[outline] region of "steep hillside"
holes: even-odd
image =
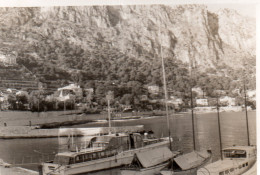
[[[76,79],[80,79],[77,72],[82,71],[81,76],[85,81],[90,79],[109,80],[117,80],[120,76],[120,81],[135,81],[139,79],[144,84],[154,83],[159,84],[160,76],[160,47],[162,44],[162,55],[172,62],[173,68],[168,67],[168,71],[172,70],[168,77],[174,85],[177,78],[172,77],[179,74],[181,67],[187,69],[190,62],[202,72],[209,69],[224,68],[222,76],[230,76],[227,70],[239,71],[246,62],[250,66],[253,85],[255,80],[255,21],[242,16],[233,10],[224,9],[215,14],[207,10],[205,5],[181,5],[175,6],[147,5],[145,6],[100,6],[78,7],[55,7],[33,8],[0,8],[0,48],[6,47],[18,53],[17,62],[24,65],[30,70],[46,79],[75,79],[73,76],[69,77],[66,73],[76,74]]]

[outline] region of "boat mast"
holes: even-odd
[[[222,139],[221,135],[220,120],[219,109],[219,105],[218,100],[219,102],[218,94],[217,97],[217,109],[218,123],[219,138],[220,148],[221,161],[222,159],[223,161],[222,148]]]
[[[249,146],[250,146],[250,142],[249,131],[248,116],[247,107],[247,99],[246,90],[245,79],[245,77],[243,82],[244,84],[244,95],[245,105],[246,119],[247,131],[248,145]]]
[[[108,116],[109,130],[109,134],[111,134],[111,120],[110,105],[110,100],[114,99],[113,98],[113,92],[111,91],[109,91],[106,96],[106,98],[108,102],[107,105],[108,103]]]
[[[170,150],[172,150],[171,138],[171,134],[169,122],[168,104],[167,102],[168,100],[167,88],[166,83],[166,79],[165,70],[164,61],[162,53],[162,49],[161,38],[160,36],[160,51],[162,63],[163,79],[164,89],[165,99],[166,115],[167,119],[167,123],[168,133],[170,146]],[[159,34],[161,33],[160,29],[160,25],[159,28]]]
[[[111,121],[110,108],[110,100],[108,98],[108,113],[109,127],[109,134],[111,134]]]
[[[194,116],[193,105],[193,101],[192,86],[192,67],[190,64],[190,87],[191,101],[191,107],[192,121],[192,125],[193,139],[193,149],[196,150],[195,134],[194,121]]]

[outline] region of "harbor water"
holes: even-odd
[[[59,143],[63,143],[68,138],[43,138],[41,139],[0,139],[0,152],[1,158],[6,162],[27,168],[37,170],[40,161],[52,159],[60,146]],[[219,139],[217,117],[217,113],[206,113],[204,114],[195,114],[195,127],[196,149],[199,150],[212,150],[213,154],[213,162],[220,158],[219,145]],[[246,119],[245,112],[221,112],[220,116],[222,140],[222,148],[235,145],[247,145],[248,141],[247,142]],[[170,129],[173,140],[172,149],[175,150],[179,150],[185,153],[193,150],[192,125],[191,114],[189,113],[178,114],[170,114]],[[124,126],[143,125],[146,131],[152,130],[157,137],[164,137],[168,136],[166,117],[150,117],[142,119],[122,121],[112,121],[112,125],[117,127]],[[249,134],[250,144],[252,145],[256,145],[256,111],[248,111]],[[91,123],[74,126],[72,127],[97,127],[108,126],[107,121],[101,121],[99,122]],[[107,170],[101,172],[91,173],[87,174],[104,175],[109,174],[120,175],[120,168]],[[59,139],[65,139],[62,141]]]

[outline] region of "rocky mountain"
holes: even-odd
[[[256,42],[255,19],[251,19],[238,14],[235,10],[225,9],[221,10],[216,13],[210,12],[205,5],[178,5],[174,6],[156,5],[140,5],[136,6],[99,6],[65,7],[17,8],[0,8],[0,48],[7,48],[18,53],[18,62],[25,65],[32,70],[40,62],[43,64],[50,64],[67,71],[80,70],[86,70],[92,59],[100,57],[100,53],[107,59],[114,59],[115,63],[119,57],[131,58],[151,65],[155,61],[160,59],[160,48],[162,45],[162,53],[163,57],[180,61],[187,65],[191,63],[202,71],[204,71],[208,68],[217,68],[217,65],[224,65],[236,69],[240,69],[246,63],[255,69],[255,50]]]

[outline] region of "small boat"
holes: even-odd
[[[232,147],[224,148],[222,152],[223,160],[219,160],[210,164],[209,164],[202,168],[198,169],[197,174],[198,175],[230,175],[230,174],[234,175],[238,175],[242,174],[246,172],[255,164],[256,160],[256,148],[253,146],[234,146]]]
[[[131,164],[121,169],[121,175],[151,175],[158,174],[162,168],[164,168],[169,162],[171,158],[175,157],[180,153],[178,152],[172,152],[169,148],[165,147],[160,147],[162,148],[152,149],[148,150],[144,152],[136,153],[133,160]]]
[[[189,153],[181,155],[180,155],[177,157],[172,159],[168,165],[164,169],[160,171],[161,175],[196,175],[198,169],[204,166],[210,162],[211,162],[212,154],[210,150],[206,151],[205,150],[203,151],[193,151]]]
[[[144,137],[139,133],[133,133],[129,134],[113,134],[101,136],[97,136],[90,139],[89,143],[86,147],[81,149],[77,147],[70,146],[70,150],[56,154],[53,161],[46,162],[42,164],[42,175],[53,175],[51,174],[59,175],[69,175],[85,173],[107,169],[123,166],[131,163],[136,153],[140,153],[145,152],[149,150],[154,150],[158,149],[162,147],[169,147],[169,142],[168,137],[159,139],[146,137],[145,135]]]

